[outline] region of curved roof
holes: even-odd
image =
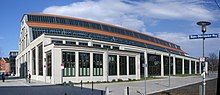
[[[179,48],[181,47],[177,45],[167,41],[151,36],[143,33],[128,29],[114,25],[109,24],[101,22],[94,21],[85,19],[72,17],[56,15],[52,14],[45,14],[39,13],[35,14],[27,14],[25,15],[31,16],[48,17],[53,17],[58,19],[69,20],[73,20],[82,21],[86,23],[102,25],[100,26],[102,29],[86,27],[80,26],[76,26],[67,24],[59,23],[55,23],[52,21],[47,22],[45,21],[38,21],[28,20],[27,23],[29,26],[34,27],[40,27],[57,28],[63,29],[76,30],[80,30],[88,32],[100,34],[102,35],[113,36],[125,39],[141,42],[146,44],[147,45],[152,45],[164,48],[175,51],[179,52],[183,54],[185,54],[186,53]],[[116,32],[112,32],[104,30],[103,29],[104,26],[108,27],[121,30],[118,32],[128,33],[132,33],[128,35],[127,35],[120,33]],[[138,34],[138,37],[134,37],[137,36],[134,34]],[[150,40],[145,40],[148,39]]]

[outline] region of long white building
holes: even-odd
[[[16,72],[17,76],[25,77],[28,73],[32,75],[32,79],[50,83],[57,84],[70,81],[75,82],[99,81],[109,81],[121,79],[123,80],[134,79],[139,79],[144,76],[144,72],[146,73],[146,77],[151,76],[164,76],[168,75],[169,59],[170,57],[171,69],[172,75],[181,74],[194,74],[201,73],[201,65],[197,59],[189,56],[177,45],[173,43],[154,37],[139,32],[116,26],[104,23],[92,21],[89,20],[49,14],[25,14],[22,18],[21,23],[21,27],[19,41],[19,53],[16,59]],[[147,64],[146,67],[142,67],[142,64]]]

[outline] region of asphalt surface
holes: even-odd
[[[140,95],[144,93],[144,87],[145,83],[143,80],[141,81],[124,82],[102,83],[94,83],[94,89],[92,92],[91,84],[83,84],[83,88],[81,89],[79,84],[74,84],[74,86],[69,86],[55,85],[33,80],[29,83],[24,79],[8,79],[4,82],[0,81],[0,95],[102,95],[102,93],[105,89],[107,86],[110,92],[110,95],[124,95],[124,90],[128,87],[129,87],[130,95]],[[159,79],[147,80],[146,84],[147,86],[146,90],[148,95],[149,94],[166,91],[172,89],[180,88],[184,86],[200,83],[202,80],[201,76],[197,75],[195,76],[186,76],[188,77],[172,76],[171,79],[171,84],[169,88],[168,85],[168,78],[166,77]],[[194,92],[187,93],[183,94],[178,94],[183,92],[177,92],[173,91],[170,95],[199,95],[197,94],[193,94]],[[217,74],[213,74],[209,76],[205,79],[210,80],[215,79]],[[193,87],[189,90],[198,91],[198,87]],[[159,93],[155,95],[165,95],[167,94]],[[184,89],[179,90],[184,92],[186,92],[184,91],[190,92]],[[207,83],[207,88],[209,84],[210,85],[211,84]],[[206,94],[209,95],[213,95],[211,94]],[[141,93],[136,93],[139,92]]]

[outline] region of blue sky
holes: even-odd
[[[209,21],[213,24],[207,28],[207,33],[220,33],[220,10],[214,2],[214,0],[146,0],[136,0],[138,1],[130,0],[93,0],[95,1],[87,0],[81,0],[83,1],[75,0],[2,0],[0,4],[0,9],[1,13],[0,24],[1,28],[0,33],[0,56],[8,56],[9,50],[18,50],[18,41],[20,25],[20,20],[23,14],[28,13],[36,13],[41,12],[46,13],[57,14],[89,19],[113,24],[146,33],[177,44],[181,46],[181,48],[192,56],[199,57],[202,53],[201,54],[202,49],[201,47],[202,43],[201,40],[189,40],[188,35],[196,34],[200,34],[200,27],[196,25],[196,21],[205,20]],[[217,53],[218,50],[220,50],[220,38],[216,39],[206,39],[206,55],[212,52]],[[220,0],[216,1],[220,4]]]

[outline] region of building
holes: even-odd
[[[15,59],[17,56],[18,55],[18,51],[10,51],[9,56],[10,69],[12,74],[14,75],[15,74],[15,70],[16,66],[15,65]]]
[[[33,79],[49,83],[57,84],[70,81],[75,82],[100,81],[109,81],[121,79],[123,80],[134,79],[139,79],[144,76],[144,72],[146,72],[146,76],[164,76],[168,75],[168,63],[170,57],[171,67],[171,71],[173,75],[180,74],[194,74],[201,73],[201,65],[198,61],[198,59],[188,56],[179,46],[173,43],[145,34],[114,25],[84,19],[48,14],[26,14],[22,17],[19,41],[19,53],[16,59],[16,76],[24,76],[29,73],[31,74]],[[141,66],[145,63],[149,64],[146,68]]]
[[[1,57],[0,60],[0,76],[3,72],[5,74],[10,74],[11,70],[10,69],[9,59],[7,58],[6,58]]]

